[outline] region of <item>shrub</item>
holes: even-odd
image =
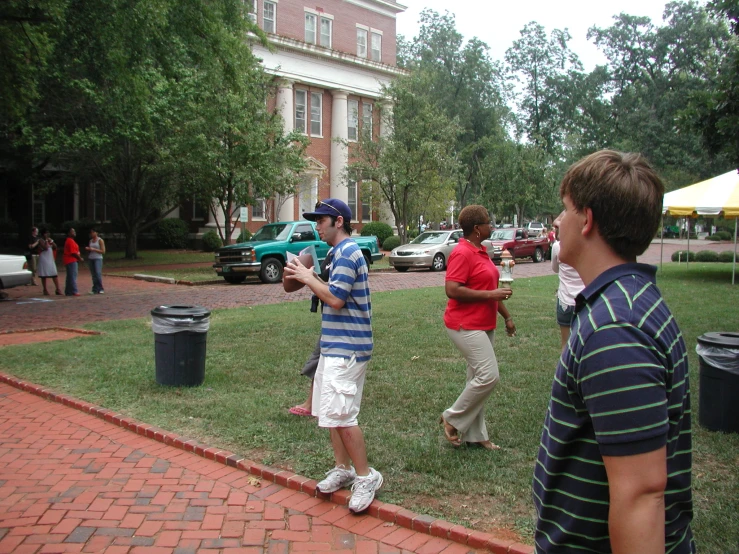
[[[397,247],[401,245],[400,237],[394,235],[385,239],[385,240],[382,244],[382,249],[386,251],[390,251]]]
[[[164,219],[155,226],[155,234],[156,240],[161,248],[166,248],[181,249],[187,247],[188,239],[188,227],[186,222],[177,218]]]
[[[674,262],[679,262],[677,261],[685,262],[687,256],[688,261],[695,261],[696,257],[695,252],[682,250],[678,250],[672,254],[671,259]]]
[[[707,262],[712,263],[718,261],[718,253],[714,251],[710,250],[701,250],[696,255],[696,261],[701,262]]]
[[[240,243],[245,242],[251,240],[252,236],[252,234],[248,229],[244,229],[239,236],[236,243]]]
[[[733,263],[734,259],[734,252],[732,251],[723,251],[719,253],[718,254],[718,262],[727,263]]]
[[[728,241],[732,240],[732,235],[730,232],[723,230],[719,231],[718,230],[715,234],[722,238],[719,240],[723,240]]]
[[[393,235],[393,231],[390,225],[382,222],[371,222],[363,225],[361,232],[361,236],[370,236],[372,235],[376,236],[378,240],[378,244],[384,244],[384,241],[389,237]]]
[[[408,231],[407,235],[409,240],[412,240],[416,238],[419,234],[419,230],[417,229],[412,229]]]
[[[717,233],[707,237],[707,240],[714,241],[719,241],[723,240],[719,234]]]
[[[222,246],[222,242],[219,236],[216,231],[212,230],[205,232],[202,238],[203,250],[207,252],[212,252],[221,247]]]

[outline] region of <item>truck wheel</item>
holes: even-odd
[[[543,252],[541,248],[537,246],[534,253],[532,258],[534,263],[538,263],[542,261],[543,261]]]
[[[431,269],[433,271],[440,271],[444,270],[445,266],[445,259],[443,254],[437,253],[433,259]]]
[[[260,280],[264,283],[271,284],[281,282],[283,271],[283,264],[279,259],[271,257],[263,260],[260,272]]]
[[[365,252],[363,252],[363,254],[368,270],[371,265],[371,258],[369,254]]]
[[[230,284],[238,284],[242,283],[246,280],[246,276],[224,276],[225,281]]]
[[[400,272],[404,272],[408,271],[409,268],[407,267],[397,266],[395,267],[396,271]]]

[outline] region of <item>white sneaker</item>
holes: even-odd
[[[336,467],[326,472],[326,478],[317,484],[317,489],[323,493],[332,493],[349,486],[355,482],[356,474],[354,468],[347,469]]]
[[[348,508],[352,512],[356,513],[361,512],[368,508],[374,499],[376,492],[383,486],[383,479],[382,474],[370,467],[370,472],[368,476],[364,477],[356,477],[352,490],[352,495],[350,499]]]

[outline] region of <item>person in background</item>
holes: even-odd
[[[573,319],[575,308],[575,298],[583,289],[584,285],[578,273],[570,266],[561,262],[559,258],[560,246],[559,241],[555,241],[551,250],[551,262],[553,271],[559,275],[559,284],[557,293],[556,314],[556,320],[560,328],[561,344],[561,349],[566,345],[570,334],[570,327]],[[553,229],[558,229],[560,220],[564,213],[563,211],[555,220]]]
[[[79,247],[75,239],[76,233],[75,228],[70,228],[67,235],[64,246],[62,261],[66,268],[65,296],[80,296],[77,287],[78,263],[83,260],[80,253]]]
[[[315,222],[320,238],[334,248],[328,283],[321,280],[315,272],[295,259],[285,266],[285,278],[295,279],[308,286],[323,303],[322,318],[321,352],[314,380],[312,414],[318,416],[318,427],[329,428],[334,456],[335,465],[315,487],[322,493],[332,493],[351,485],[353,490],[347,508],[357,514],[368,508],[383,483],[383,476],[368,464],[364,436],[357,419],[360,409],[366,374],[373,348],[371,320],[371,306],[367,265],[359,246],[350,238],[352,210],[341,200],[331,198],[317,203],[314,211],[303,214],[306,219]]]
[[[509,336],[513,336],[516,330],[512,317],[503,303],[513,294],[511,288],[498,288],[499,273],[481,242],[491,235],[491,225],[487,210],[481,205],[469,205],[462,209],[458,218],[464,237],[449,255],[444,291],[449,299],[444,316],[444,321],[449,337],[463,355],[467,363],[466,386],[452,406],[444,411],[440,419],[446,439],[454,446],[459,446],[463,441],[477,444],[489,450],[500,449],[489,438],[485,422],[485,404],[499,380],[498,364],[493,347],[498,313],[504,318],[506,330]]]
[[[47,278],[51,278],[55,286],[55,295],[62,295],[58,280],[58,276],[55,259],[56,257],[57,246],[51,237],[50,232],[46,229],[42,229],[40,233],[41,237],[38,244],[40,250],[38,266],[38,275],[41,280],[43,295],[49,295],[46,282]]]
[[[31,233],[28,244],[28,252],[26,256],[28,263],[28,267],[32,274],[32,279],[28,286],[36,286],[37,284],[35,278],[37,274],[37,269],[40,250],[39,242],[40,240],[38,228],[34,226],[31,229]]]
[[[691,484],[692,446],[688,353],[682,333],[656,285],[656,267],[635,262],[650,244],[660,224],[664,189],[661,179],[641,155],[606,150],[594,153],[569,167],[559,189],[565,210],[559,221],[560,260],[576,270],[586,286],[577,297],[571,335],[557,365],[533,477],[533,497],[538,516],[535,531],[535,548],[538,553],[690,554],[696,551],[690,524],[693,516]]]
[[[88,264],[92,278],[92,287],[91,294],[104,294],[104,290],[102,282],[102,271],[103,257],[105,253],[105,244],[103,239],[99,237],[98,232],[94,228],[90,230],[90,238],[89,245],[84,248],[89,252],[88,259]]]

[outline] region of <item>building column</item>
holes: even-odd
[[[387,101],[377,102],[380,108],[380,129],[379,131],[380,139],[387,139],[392,135],[393,127],[393,104]],[[396,227],[396,223],[387,201],[383,198],[380,207],[380,212],[379,217],[381,222],[385,223],[391,226],[396,234],[398,231]]]
[[[348,147],[346,143],[348,139],[348,92],[341,90],[333,90],[331,133],[331,155],[329,172],[330,180],[330,197],[339,199],[348,202],[348,190],[345,180],[345,173],[348,163]]]
[[[294,130],[294,106],[293,81],[284,79],[278,80],[278,88],[276,100],[276,108],[280,114],[283,120],[283,128],[284,134],[288,134]],[[294,213],[295,203],[295,195],[289,195],[287,196],[278,198],[279,211],[276,215],[277,221],[292,221],[295,217]]]

